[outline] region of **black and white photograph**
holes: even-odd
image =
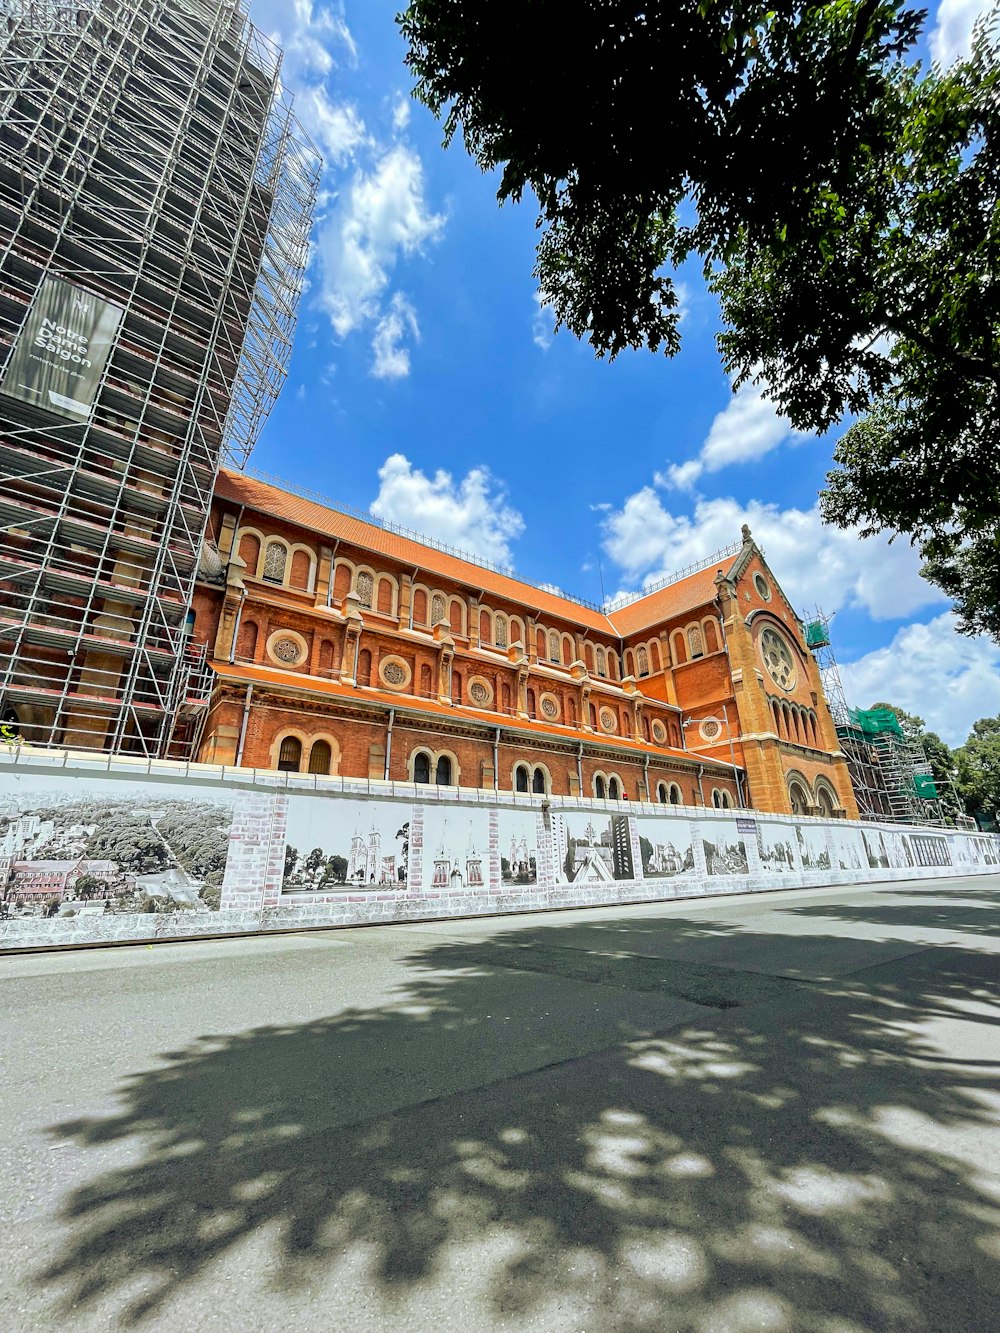
[[[807,824],[796,826],[796,837],[803,871],[826,870],[831,869],[831,858],[827,838],[827,830],[820,825]]]
[[[538,877],[538,832],[537,827],[540,816],[531,810],[501,808],[498,817],[501,881],[505,887],[521,886],[536,884]]]
[[[681,818],[643,818],[638,819],[639,837],[642,861],[643,878],[671,878],[695,873],[695,869],[690,820]]]
[[[860,829],[849,827],[845,824],[838,823],[831,827],[829,831],[836,859],[835,867],[844,870],[861,870],[870,864],[867,848]]]
[[[707,872],[710,876],[747,875],[749,870],[744,837],[738,830],[735,820],[712,820],[703,827],[703,841]]]
[[[795,827],[791,825],[773,824],[769,822],[758,822],[758,851],[764,873],[788,873],[797,870],[795,846],[797,842]]]
[[[223,790],[206,794],[175,783],[142,788],[126,783],[88,783],[85,778],[45,777],[36,778],[23,790],[16,789],[0,799],[0,918],[65,917],[139,913],[160,914],[218,909],[229,846],[229,832],[237,793]]]
[[[865,850],[870,868],[888,869],[891,865],[888,852],[882,832],[877,829],[866,828],[861,831]]]
[[[423,815],[422,889],[431,892],[456,892],[488,888],[489,864],[489,811],[484,807],[446,805],[425,805]]]
[[[556,882],[567,884],[608,882],[636,878],[631,849],[629,819],[623,815],[608,816],[594,812],[571,811],[552,815],[556,852]]]
[[[406,888],[412,806],[406,803],[369,800],[347,800],[297,795],[289,804],[282,892],[286,894],[345,891],[359,887]]]

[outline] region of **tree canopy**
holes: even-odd
[[[821,432],[856,417],[839,443],[822,507],[829,522],[904,534],[922,547],[928,575],[956,600],[963,630],[1000,632],[1000,465],[997,448],[1000,383],[998,43],[988,24],[981,27],[972,56],[946,69],[921,70],[912,55],[926,13],[889,0],[764,5],[716,0],[562,0],[414,0],[399,18],[418,95],[444,122],[446,144],[458,134],[484,171],[500,170],[499,199],[517,201],[530,189],[540,204],[536,278],[558,321],[607,357],[633,346],[674,354],[679,347],[677,290],[671,272],[696,253],[722,306],[722,358],[737,384],[753,379],[800,430]]]

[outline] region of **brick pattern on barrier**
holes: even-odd
[[[229,837],[229,847],[221,893],[220,911],[259,912],[263,906],[269,873],[276,801],[288,799],[271,792],[247,792],[242,794],[235,807]],[[282,843],[282,864],[284,851]]]

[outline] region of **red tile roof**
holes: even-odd
[[[646,595],[608,614],[412,539],[236,471],[222,469],[216,484],[216,492],[221,498],[366,551],[377,552],[405,566],[417,567],[468,588],[472,588],[538,612],[542,618],[555,618],[605,635],[608,639],[625,638],[714,601],[716,594],[714,580],[720,568],[727,573],[739,556],[727,556],[718,563]]]

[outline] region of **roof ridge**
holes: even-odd
[[[242,469],[222,469],[258,481],[379,529],[401,536],[416,543],[536,589],[553,595],[601,614],[607,614],[604,606],[550,584],[544,585],[517,573],[512,566],[505,566],[417,531],[331,498],[297,483],[291,483],[259,469],[247,467]]]

